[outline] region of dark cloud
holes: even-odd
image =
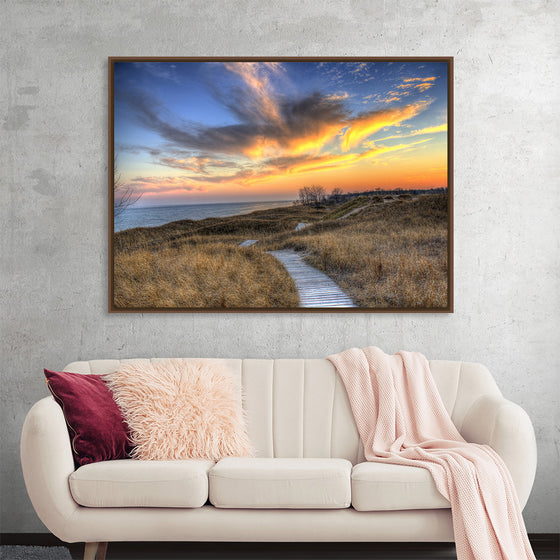
[[[252,109],[250,105],[230,102],[228,106],[243,122],[237,124],[218,127],[208,127],[196,123],[181,121],[171,115],[167,115],[157,100],[143,92],[130,90],[119,94],[119,100],[125,102],[134,113],[137,119],[147,128],[156,132],[175,148],[189,149],[206,152],[234,155],[246,154],[264,139],[268,142],[274,142],[281,147],[287,148],[302,139],[323,134],[325,129],[339,123],[343,124],[349,115],[341,99],[334,99],[317,92],[300,100],[285,100],[279,104],[278,119],[265,119],[265,115]]]
[[[239,164],[229,161],[212,159],[212,156],[207,154],[201,155],[189,155],[181,158],[171,157],[161,157],[153,163],[167,167],[186,170],[205,174],[208,173],[208,167],[215,168],[240,168]]]
[[[317,158],[308,154],[301,154],[295,155],[282,156],[274,158],[270,158],[264,161],[263,165],[268,168],[272,168],[276,170],[286,170],[297,164],[299,164],[311,161]]]
[[[339,137],[345,153],[382,128],[396,125],[413,117],[425,108],[426,102],[366,112],[353,117],[347,105],[348,94],[344,91],[328,95],[317,92],[298,98],[291,98],[281,92],[287,88],[273,88],[272,81],[282,74],[281,66],[248,64],[225,66],[230,72],[223,82],[212,81],[210,75],[205,85],[210,94],[235,117],[236,124],[221,126],[210,126],[179,118],[163,106],[158,99],[141,90],[118,91],[118,98],[145,128],[160,135],[162,142],[156,149],[143,146],[123,146],[124,151],[145,151],[153,156],[153,163],[187,172],[184,179],[192,184],[215,184],[231,182],[255,182],[270,175],[330,168],[343,165],[393,149],[385,147],[354,153],[337,154],[322,150]],[[391,90],[392,98],[374,101],[394,101],[416,85],[410,79],[411,87]],[[368,69],[364,64],[357,63],[347,70],[359,75]],[[338,66],[330,65],[326,70],[338,71]],[[418,86],[431,86],[429,78]],[[237,159],[241,155],[246,156],[250,161]],[[215,174],[221,168],[226,171]]]
[[[132,145],[118,144],[115,148],[116,153],[125,152],[134,154],[138,154],[142,152],[148,153],[153,156],[157,156],[163,153],[162,149],[151,147],[139,145]]]
[[[342,127],[349,117],[349,113],[344,106],[343,100],[329,97],[317,92],[300,100],[292,101],[287,101],[281,104],[281,113],[283,117],[283,126],[279,134],[280,145],[289,145],[292,140],[318,135],[327,127],[338,124]]]
[[[237,180],[241,180],[250,178],[256,175],[255,170],[247,168],[240,170],[234,174],[228,175],[213,175],[209,176],[205,175],[196,176],[189,176],[189,179],[199,182],[208,183],[215,183],[234,182]]]

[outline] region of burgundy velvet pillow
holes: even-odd
[[[79,466],[100,461],[127,458],[131,449],[128,433],[128,427],[111,393],[100,375],[86,375],[67,372],[55,372],[44,369],[48,388],[62,409],[66,420],[71,441],[75,464]]]

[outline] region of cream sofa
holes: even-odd
[[[52,533],[66,542],[86,542],[85,558],[103,558],[107,541],[454,541],[449,503],[437,491],[427,469],[364,462],[363,451],[343,384],[329,361],[322,359],[224,360],[242,383],[249,432],[257,459],[226,458],[215,465],[210,461],[109,461],[87,465],[75,470],[67,429],[62,411],[52,397],[43,398],[32,407],[24,423],[21,444],[21,460],[27,490],[38,516]],[[523,508],[533,485],[536,467],[535,435],[528,415],[517,405],[503,398],[489,371],[479,364],[447,361],[430,361],[431,369],[447,410],[466,441],[489,444],[502,456],[511,473]],[[71,362],[64,371],[105,374],[116,370],[121,362],[117,360]]]

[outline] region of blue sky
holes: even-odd
[[[327,188],[341,187],[345,191],[379,188],[446,186],[447,106],[447,64],[443,62],[284,62],[171,62],[115,62],[114,87],[115,100],[114,131],[118,170],[126,184],[143,194],[138,205],[266,200],[288,200],[297,197],[297,189],[307,184],[322,184]]]

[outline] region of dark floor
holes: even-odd
[[[242,560],[333,560],[338,559],[367,560],[407,560],[420,559],[447,560],[456,559],[455,550],[453,544],[436,544],[416,543],[412,544],[392,543],[220,543],[110,543],[107,553],[107,560]],[[69,546],[73,560],[83,560],[83,547]]]
[[[456,560],[454,545],[444,543],[110,543],[107,552],[107,560],[269,560],[367,560]],[[531,535],[531,540],[537,560],[560,560],[560,548],[558,534]],[[45,535],[26,540],[20,535],[3,535],[2,544],[66,545],[69,550],[73,560],[83,560],[84,544],[66,544],[59,541],[52,536],[46,540]]]

